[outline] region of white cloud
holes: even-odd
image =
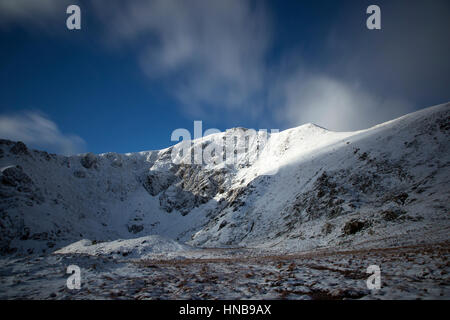
[[[66,155],[75,154],[84,151],[85,145],[85,141],[77,135],[63,134],[55,123],[46,117],[36,112],[25,112],[25,113],[9,115],[0,115],[0,138],[16,141],[21,141],[33,148]]]
[[[57,21],[64,21],[66,13],[65,9],[66,9],[69,2],[76,4],[78,0],[4,0],[0,0],[0,26],[7,26],[13,24],[19,24],[31,27],[38,26],[42,28],[47,28],[50,21],[56,22]],[[61,23],[61,27],[65,27],[65,23]]]
[[[88,11],[105,29],[98,36],[112,44],[136,51],[136,56],[143,71],[155,82],[162,82],[165,89],[180,102],[184,111],[197,117],[224,117],[242,120],[250,118],[273,126],[272,118],[277,117],[281,125],[299,125],[309,121],[333,130],[351,130],[364,128],[393,118],[414,110],[418,105],[409,104],[404,98],[417,102],[417,97],[425,96],[430,92],[445,92],[448,75],[448,65],[448,41],[444,42],[448,23],[445,15],[448,4],[445,0],[433,2],[433,6],[416,2],[405,12],[402,4],[386,7],[384,11],[408,14],[409,19],[392,19],[399,14],[385,15],[383,33],[368,33],[365,28],[354,29],[355,20],[352,11],[337,20],[337,28],[332,29],[329,37],[318,41],[323,50],[317,54],[323,58],[304,63],[296,50],[284,49],[279,60],[268,63],[267,56],[274,43],[272,35],[272,21],[262,1],[240,0],[135,0],[131,1],[94,1],[86,3],[82,9]],[[66,10],[59,8],[69,0],[0,0],[0,21],[7,23],[15,20],[30,24],[57,18],[62,20]],[[422,26],[416,33],[409,32],[410,23],[416,15]],[[351,36],[344,30],[351,30]]]
[[[270,22],[260,2],[252,3],[246,0],[193,0],[187,1],[165,0],[146,1],[112,2],[107,6],[96,2],[97,11],[109,33],[112,41],[116,43],[135,44],[140,48],[139,61],[144,71],[150,78],[166,81],[171,93],[185,105],[191,108],[202,106],[236,109],[248,105],[251,98],[263,88],[265,73],[265,56],[270,44]]]
[[[358,18],[359,12],[348,10],[341,15],[330,25],[330,30],[323,49],[327,54],[328,58],[323,60],[326,70],[346,79],[358,79],[376,95],[384,94],[399,95],[415,103],[417,107],[425,107],[424,103],[438,104],[448,100],[449,96],[450,70],[450,43],[449,39],[450,21],[450,1],[444,0],[423,1],[419,0],[408,0],[406,1],[386,1],[381,5],[382,15],[382,29],[377,32],[370,31],[363,27],[359,27],[360,22]],[[364,9],[364,3],[359,5]]]
[[[412,105],[403,99],[378,97],[372,94],[366,89],[357,83],[353,84],[324,75],[296,71],[288,77],[281,81],[275,90],[275,100],[279,103],[277,111],[278,119],[292,126],[300,125],[306,123],[314,123],[333,131],[347,131],[363,129],[392,119],[403,115],[414,110]]]
[[[212,117],[218,109],[225,117],[234,114],[240,119],[249,117],[265,123],[267,118],[277,117],[283,125],[300,125],[306,122],[313,122],[333,130],[349,130],[365,128],[411,111],[410,106],[404,101],[390,97],[385,98],[372,95],[368,89],[343,79],[336,79],[326,73],[298,71],[308,64],[301,62],[301,55],[293,50],[284,54],[280,62],[269,65],[266,59],[273,42],[271,20],[262,3],[243,0],[193,0],[189,1],[168,0],[112,2],[107,6],[95,1],[96,10],[107,30],[112,43],[135,47],[138,51],[139,60],[144,72],[152,79],[164,82],[170,93],[180,101],[187,113],[202,117]]]

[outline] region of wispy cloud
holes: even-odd
[[[69,4],[77,4],[79,0],[0,0],[0,27],[6,27],[10,25],[21,25],[30,28],[38,27],[40,28],[49,29],[49,23],[60,22],[63,27],[66,9]]]
[[[450,43],[447,39],[450,26],[449,12],[450,4],[447,0],[438,0],[430,2],[412,0],[408,1],[387,1],[382,3],[382,30],[374,32],[366,29],[364,23],[365,3],[356,3],[346,7],[336,19],[331,21],[328,36],[321,40],[317,40],[322,49],[318,53],[322,58],[312,61],[303,60],[300,49],[283,55],[283,63],[274,72],[276,85],[270,89],[270,109],[274,111],[277,119],[291,126],[312,122],[332,130],[340,131],[362,129],[394,118],[424,107],[448,101],[448,84],[450,80]]]
[[[166,0],[157,0],[153,1],[144,1],[116,2],[105,7],[98,3],[98,12],[114,41],[129,44],[134,42],[139,44],[138,58],[144,71],[150,78],[166,81],[168,89],[182,104],[199,112],[199,105],[211,108],[217,107],[232,110],[250,104],[253,97],[263,88],[265,73],[265,56],[271,42],[270,23],[261,1],[252,3],[246,0],[229,0],[225,1],[197,0],[186,1]]]
[[[379,84],[389,74],[389,70],[383,71],[382,62],[397,68],[396,61],[406,62],[400,57],[412,55],[390,43],[404,38],[404,20],[397,22],[389,17],[387,26],[395,30],[381,37],[375,36],[374,42],[393,50],[392,56],[386,56],[374,49],[374,45],[370,44],[371,52],[366,52],[366,43],[373,34],[368,34],[364,24],[358,25],[356,34],[350,37],[341,31],[346,28],[345,23],[337,36],[331,28],[329,39],[317,39],[323,49],[322,65],[311,68],[301,59],[302,54],[293,50],[283,53],[279,61],[267,62],[267,55],[274,44],[271,17],[262,3],[243,0],[215,1],[197,0],[190,1],[157,0],[153,1],[116,2],[106,8],[98,4],[98,12],[114,42],[135,46],[142,69],[150,78],[165,82],[165,86],[181,103],[186,111],[199,116],[207,117],[219,109],[223,114],[238,113],[240,117],[252,117],[265,122],[264,118],[276,118],[282,126],[299,125],[306,122],[313,122],[333,130],[346,130],[361,129],[413,111],[417,106],[407,101],[414,100],[414,95],[407,96],[395,93],[391,88],[380,88]],[[359,23],[365,12],[361,10],[356,18],[344,15],[347,19]],[[425,37],[436,28],[419,31]],[[399,71],[403,74],[410,74],[410,66]],[[359,45],[355,49],[351,41],[357,41]],[[376,66],[367,61],[378,61]],[[335,23],[343,23],[338,18]],[[436,7],[428,10],[434,12]]]
[[[360,18],[361,12],[364,8],[364,2],[352,6],[331,24],[329,35],[325,40],[323,50],[327,53],[323,63],[327,71],[337,77],[352,81],[357,80],[375,95],[399,95],[405,97],[414,102],[431,101],[430,103],[442,103],[442,100],[432,100],[446,95],[449,100],[450,66],[450,40],[448,42],[450,26],[450,2],[446,0],[423,1],[419,0],[397,0],[395,1],[384,1],[380,4],[382,12],[382,29],[378,31],[369,31],[362,25],[366,21]],[[424,104],[416,107],[425,107]]]
[[[311,122],[331,130],[343,131],[364,129],[405,114],[412,110],[412,105],[402,98],[384,98],[374,95],[357,83],[348,83],[340,79],[336,79],[326,75],[315,74],[296,71],[281,81],[274,90],[274,101],[279,104],[276,115],[279,120],[292,126]]]
[[[336,130],[360,129],[384,121],[425,106],[421,102],[439,103],[444,102],[433,98],[447,95],[450,71],[450,43],[447,38],[450,25],[448,17],[449,4],[447,0],[423,1],[387,1],[382,3],[382,30],[375,32],[365,29],[365,4],[360,2],[345,2],[341,11],[329,22],[329,37],[313,40],[319,57],[312,57],[306,62],[301,58],[302,54],[293,50],[291,44],[281,48],[280,59],[267,59],[274,45],[274,21],[264,1],[238,0],[149,0],[115,1],[89,1],[82,9],[90,13],[104,30],[99,37],[123,48],[133,50],[143,72],[155,82],[162,82],[165,89],[178,100],[183,111],[205,119],[218,114],[225,117],[234,114],[241,118],[249,117],[265,123],[267,119],[278,119],[281,126],[291,126],[311,122]],[[0,19],[7,23],[14,21],[60,18],[59,9],[65,0],[15,0],[0,0]]]
[[[79,153],[85,151],[85,141],[77,135],[65,134],[61,132],[57,125],[46,116],[36,112],[26,112],[18,114],[8,114],[0,115],[0,138],[16,141],[22,141],[31,147],[61,154],[68,155]]]

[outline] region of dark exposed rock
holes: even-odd
[[[233,211],[237,211],[238,208],[243,206],[245,203],[243,200],[244,197],[250,193],[250,189],[249,189],[245,187],[239,187],[241,188],[236,188],[228,192],[226,200],[228,204],[227,203],[227,207],[233,208]]]
[[[332,224],[327,222],[327,223],[324,224],[322,228],[322,233],[326,235],[330,234],[333,230],[335,226]]]
[[[111,166],[117,168],[121,168],[123,164],[122,163],[121,159],[117,158],[113,160],[112,159]]]
[[[73,172],[75,173],[73,173],[75,177],[80,178],[85,178],[86,176],[86,172],[79,170],[75,171]]]
[[[174,210],[178,210],[183,216],[188,214],[192,209],[198,206],[207,202],[208,198],[203,197],[182,189],[181,186],[173,185],[162,193],[159,198],[160,202],[160,206],[166,211],[170,213]]]
[[[55,245],[55,243],[50,241],[48,242],[47,243],[47,247],[49,248],[53,248]]]
[[[177,180],[177,176],[171,173],[162,172],[154,171],[150,171],[143,179],[142,185],[147,191],[150,195],[155,196],[164,191],[172,185]]]
[[[409,216],[405,216],[405,218],[411,221],[418,222],[423,220],[424,219],[423,217],[419,215],[420,216],[411,216],[407,215]]]
[[[122,157],[121,155],[113,152],[109,152],[104,155],[107,159],[111,161],[111,166],[116,168],[120,168],[123,166],[123,162]]]
[[[342,230],[344,235],[351,235],[361,231],[362,230],[368,226],[368,222],[364,221],[361,221],[354,219],[346,223]]]
[[[394,196],[394,197],[391,199],[395,202],[399,204],[404,205],[407,198],[408,198],[408,194],[404,192],[403,192],[399,194]]]
[[[30,238],[33,240],[47,240],[49,239],[49,235],[48,232],[43,232],[39,233],[34,233]]]
[[[134,233],[135,234],[141,232],[144,228],[145,227],[141,225],[137,225],[133,224],[128,226],[128,230],[130,233]]]
[[[28,227],[24,227],[22,235],[20,238],[22,240],[28,240],[30,235],[30,229]]]
[[[208,171],[198,165],[180,165],[173,167],[171,171],[174,172],[175,178],[170,186],[161,193],[159,197],[161,207],[168,212],[172,212],[172,210],[176,210],[180,211],[182,215],[186,215],[194,208],[206,203],[219,193],[219,188],[225,183],[226,169]],[[157,179],[152,180],[158,182],[157,186],[161,186],[161,182]]]
[[[19,141],[20,142],[15,143],[13,147],[10,150],[10,152],[16,155],[29,155],[29,154],[28,150],[26,146],[23,142]]]
[[[95,168],[97,165],[97,157],[92,153],[88,153],[86,154],[80,158],[80,161],[81,165],[87,169],[89,169],[93,167]]]
[[[3,185],[15,187],[20,185],[24,186],[25,185],[30,185],[32,182],[31,178],[23,172],[22,167],[18,166],[13,166],[5,168],[2,172],[2,183]]]
[[[405,211],[398,209],[389,209],[391,210],[386,210],[381,212],[381,216],[382,216],[384,220],[388,221],[392,221],[397,220],[397,219],[405,214]]]
[[[445,133],[446,132],[450,130],[450,117],[446,117],[442,118],[436,120],[438,121],[436,121],[438,125],[440,130]]]
[[[225,227],[228,223],[226,220],[223,220],[219,226],[219,229],[217,230],[219,230]]]
[[[361,161],[367,160],[368,156],[367,152],[364,152],[363,154],[359,156],[359,160],[363,160]]]
[[[0,139],[0,145],[10,146],[14,144],[16,143],[10,140],[4,139]]]

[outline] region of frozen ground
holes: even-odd
[[[167,260],[153,259],[131,259],[118,255],[100,255],[94,256],[71,254],[59,254],[6,259],[0,261],[1,288],[0,299],[448,299],[450,295],[450,247],[449,242],[372,250],[363,249],[338,252],[326,250],[288,255],[265,255],[251,249],[204,249],[200,254],[210,258],[179,258]],[[382,289],[373,291],[367,289],[366,280],[370,274],[366,274],[366,268],[373,263],[381,267]],[[69,290],[66,286],[66,267],[73,264],[81,267],[81,290]]]

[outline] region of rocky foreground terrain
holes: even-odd
[[[24,143],[0,140],[0,276],[0,299],[29,298],[57,299],[80,298],[173,299],[198,298],[326,299],[429,298],[449,299],[450,157],[450,103],[422,110],[368,129],[355,132],[334,132],[309,124],[278,133],[251,135],[249,129],[237,128],[191,141],[188,153],[179,155],[179,160],[197,150],[208,150],[223,141],[233,139],[243,148],[231,162],[223,162],[217,147],[209,163],[191,164],[172,160],[171,153],[182,144],[162,150],[127,154],[84,154],[67,157],[29,149]],[[381,267],[382,285],[381,290],[367,290],[365,269],[372,263]],[[66,267],[72,264],[79,265],[82,273],[82,289],[70,291],[66,286]]]
[[[450,251],[449,242],[430,245],[419,245],[390,248],[353,250],[337,252],[326,250],[289,255],[259,254],[250,249],[205,249],[201,252],[209,258],[131,260],[115,256],[83,255],[68,254],[64,255],[32,256],[3,260],[0,269],[2,277],[2,288],[0,299],[193,299],[334,299],[448,299],[450,295],[449,255]],[[74,264],[81,268],[81,290],[69,290],[66,285],[66,267]],[[373,264],[381,265],[381,290],[368,290],[366,283],[369,276],[366,272],[367,267]]]

